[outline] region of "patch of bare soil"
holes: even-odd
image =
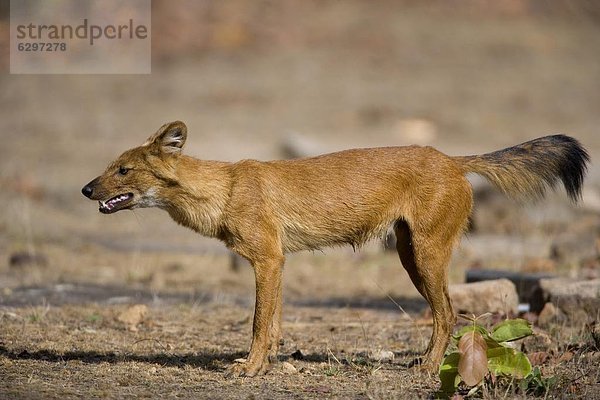
[[[71,396],[90,398],[105,397],[150,397],[265,398],[316,398],[320,397],[365,398],[369,396],[402,394],[407,389],[420,398],[435,389],[435,380],[406,366],[416,356],[413,349],[421,346],[429,329],[419,327],[410,320],[391,312],[350,308],[345,309],[289,307],[284,325],[286,336],[280,360],[267,376],[256,378],[228,379],[224,376],[227,366],[245,354],[250,332],[251,308],[214,303],[209,305],[187,304],[153,307],[133,331],[116,318],[127,306],[75,306],[18,308],[4,309],[1,315],[2,339],[0,346],[0,393],[3,398],[33,397],[56,398]],[[393,361],[376,361],[371,357],[382,347],[394,353]],[[415,376],[422,378],[415,384]]]
[[[284,327],[286,334],[280,357],[268,375],[256,378],[229,379],[225,377],[226,368],[245,354],[250,332],[251,308],[213,302],[209,304],[183,303],[172,306],[152,306],[133,326],[119,318],[129,305],[77,305],[3,308],[0,318],[2,328],[0,346],[0,395],[4,398],[53,398],[76,397],[86,398],[145,397],[262,398],[421,398],[433,396],[439,387],[436,379],[410,366],[430,333],[429,321],[399,316],[397,312],[357,308],[287,307]],[[539,351],[547,354],[539,363],[545,377],[555,378],[552,387],[540,388],[540,394],[551,397],[594,398],[600,394],[598,365],[600,353],[584,330],[572,331],[568,337],[563,327],[553,326],[547,331],[537,331],[536,336],[523,344],[531,357]],[[488,398],[519,396],[519,391],[505,387],[487,390]]]

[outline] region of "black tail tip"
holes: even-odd
[[[577,139],[562,134],[552,136],[552,139],[564,150],[560,175],[561,180],[570,199],[575,202],[581,200],[582,196],[582,190],[583,182],[587,172],[590,159],[589,154]]]

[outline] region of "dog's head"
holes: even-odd
[[[187,136],[187,129],[185,124],[179,120],[164,125],[141,146],[126,151],[107,167],[104,173],[84,186],[82,190],[83,195],[99,202],[99,211],[106,214],[113,213],[120,210],[147,207],[159,207],[163,206],[158,194],[163,188],[176,184],[175,168]]]

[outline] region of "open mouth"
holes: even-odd
[[[106,201],[99,201],[99,210],[101,213],[108,214],[115,212],[124,208],[133,198],[133,193],[128,193],[124,194],[120,194]]]

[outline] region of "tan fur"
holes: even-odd
[[[485,156],[450,157],[430,147],[396,147],[349,150],[307,159],[265,162],[249,160],[232,163],[199,160],[180,153],[187,136],[187,127],[178,121],[163,126],[141,146],[125,152],[99,177],[84,187],[84,195],[101,202],[101,211],[109,212],[140,207],[158,207],[167,211],[175,221],[203,235],[220,239],[231,249],[250,261],[256,275],[256,300],[252,344],[247,362],[232,367],[233,374],[251,376],[266,372],[270,356],[276,356],[281,334],[282,272],[286,252],[349,244],[356,247],[394,227],[398,253],[414,284],[431,306],[434,320],[432,337],[426,352],[425,365],[432,370],[437,368],[446,348],[455,319],[447,288],[447,266],[453,249],[465,229],[472,206],[472,189],[464,174],[472,171],[483,174],[509,193],[540,193],[545,177],[528,169],[525,174],[512,164],[511,154],[493,159],[515,168],[501,168]],[[128,193],[125,201],[111,206],[110,198]],[[538,160],[542,156],[533,150],[527,157]],[[555,161],[558,169],[562,168],[560,159]]]

